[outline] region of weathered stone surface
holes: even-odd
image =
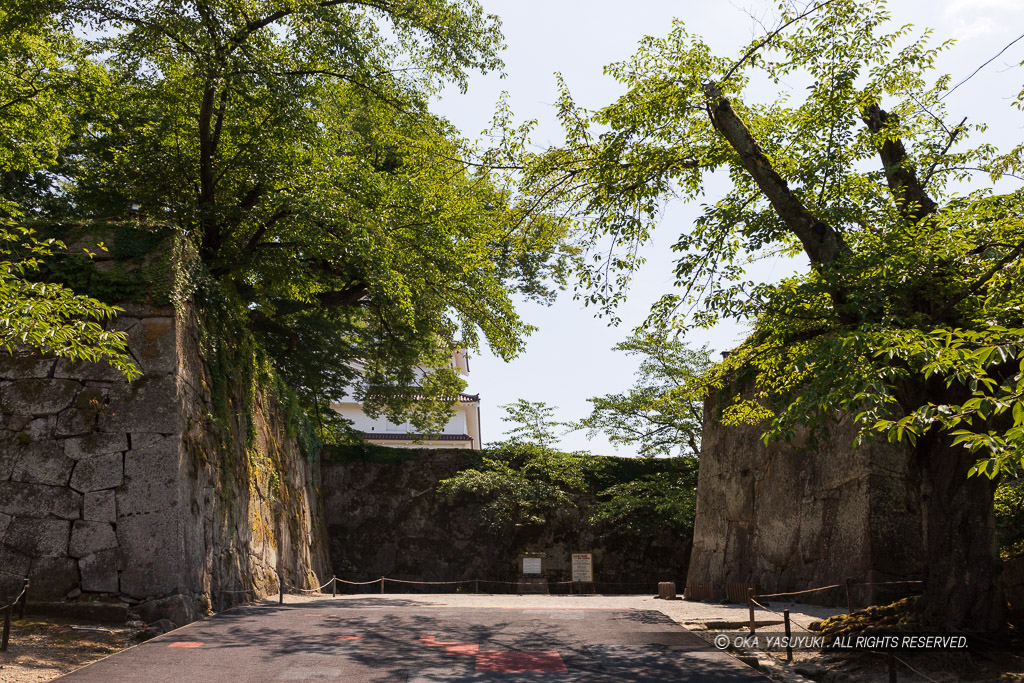
[[[119,453],[112,453],[77,461],[70,482],[70,487],[79,492],[87,492],[113,488],[120,485],[123,480],[123,456]]]
[[[3,569],[5,583],[11,581],[12,576],[27,576],[31,565],[31,558],[0,543],[0,565]]]
[[[95,427],[97,410],[74,408],[69,408],[60,413],[57,420],[55,430],[55,435],[59,437],[66,437],[79,436],[91,433]]]
[[[855,424],[845,415],[810,449],[799,436],[791,443],[762,444],[760,426],[721,426],[716,420],[715,397],[706,402],[692,553],[686,584],[713,583],[721,594],[727,583],[754,585],[762,592],[786,592],[839,583],[850,575],[860,581],[913,579],[919,570],[921,540],[920,515],[914,513],[916,492],[907,485],[906,455],[902,447],[877,442],[854,449]],[[808,595],[807,600],[839,605],[845,598],[838,592]],[[862,591],[860,600],[872,599]]]
[[[25,445],[14,435],[8,433],[0,438],[0,480],[8,480],[16,467],[21,455],[21,453]]]
[[[47,556],[33,560],[29,573],[31,584],[31,597],[29,601],[30,610],[33,601],[46,600],[60,600],[69,592],[79,586],[80,578],[77,561],[68,557]]]
[[[73,405],[76,408],[84,410],[98,411],[106,402],[106,397],[109,393],[109,389],[101,386],[90,386],[86,385],[77,395]]]
[[[117,508],[121,516],[162,511],[176,506],[178,501],[179,452],[177,439],[165,439],[141,448],[131,450],[125,454],[125,484],[117,494]]]
[[[58,362],[53,377],[80,380],[117,381],[123,381],[124,377],[117,369],[105,362],[70,361],[62,357]]]
[[[24,415],[43,415],[56,414],[70,406],[80,386],[78,382],[62,379],[21,379],[0,388],[0,412]]]
[[[177,367],[177,357],[175,351],[176,344],[174,319],[170,317],[149,317],[143,319],[129,331],[130,346],[135,357],[142,367],[145,374],[168,373],[174,372]]]
[[[64,452],[67,457],[77,460],[89,458],[99,455],[124,452],[128,449],[127,435],[120,433],[101,433],[97,432],[80,438],[69,438],[64,441]]]
[[[119,314],[114,320],[111,328],[117,331],[126,332],[139,323],[140,319],[137,317],[131,316],[124,314]]]
[[[51,515],[67,520],[74,520],[80,517],[82,496],[65,487],[61,487],[11,482],[0,482],[0,509],[12,516],[43,518]]]
[[[99,432],[154,432],[167,434],[178,432],[179,426],[175,379],[173,375],[160,375],[153,377],[143,377],[126,386],[121,384],[110,391],[109,404],[101,411],[99,419]]]
[[[20,517],[15,519],[9,524],[2,542],[9,547],[25,555],[32,557],[57,556],[63,556],[67,554],[69,538],[70,523],[64,520],[52,519],[37,519]]]
[[[57,362],[57,358],[40,358],[34,355],[24,354],[11,355],[7,352],[0,354],[0,379],[7,379],[12,380],[34,378],[47,378]]]
[[[68,553],[71,557],[80,558],[105,550],[117,547],[117,538],[111,523],[79,520],[73,523]]]
[[[116,510],[115,493],[111,489],[85,493],[84,498],[83,515],[83,519],[90,521],[107,522],[111,523],[116,522]]]
[[[56,421],[56,415],[34,418],[23,428],[22,433],[32,441],[41,442],[52,438],[54,426]]]
[[[186,556],[180,545],[180,527],[177,509],[166,509],[161,512],[126,516],[122,513],[117,525],[118,546],[124,559],[124,568],[120,577],[120,592],[133,597],[142,598],[156,594],[172,592],[180,587],[184,568],[183,561]]]
[[[32,416],[20,415],[11,415],[8,420],[7,427],[11,432],[19,432],[28,426],[32,419]]]
[[[130,435],[132,449],[140,449],[155,444],[156,442],[175,438],[174,436],[168,436],[163,434],[146,432],[135,432]]]
[[[18,482],[43,484],[55,486],[66,486],[69,479],[74,461],[65,457],[59,443],[51,442],[34,443],[24,447],[11,476],[12,481]]]
[[[85,556],[79,560],[79,569],[81,576],[81,586],[83,591],[113,593],[118,592],[119,588],[117,565],[117,550],[106,550]]]
[[[198,619],[202,616],[193,600],[185,595],[177,594],[168,597],[141,603],[135,607],[141,619],[147,623],[154,622],[160,619],[169,619],[175,626],[180,627]]]

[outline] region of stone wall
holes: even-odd
[[[812,450],[801,437],[790,443],[762,444],[759,426],[724,427],[717,421],[714,396],[707,401],[699,473],[697,512],[687,585],[711,581],[721,597],[727,583],[753,584],[762,593],[788,592],[841,583],[848,577],[860,582],[919,580],[923,557],[919,488],[908,467],[908,453],[902,445],[874,442],[854,449],[855,427],[847,415]],[[855,603],[868,604],[894,597],[893,589],[856,588]],[[835,589],[800,598],[808,602],[845,606],[845,591]]]
[[[314,485],[317,463],[308,463],[294,439],[287,438],[281,416],[264,391],[253,414],[255,436],[247,443],[244,424],[217,425],[212,421],[209,371],[199,355],[196,325],[187,311],[182,320],[171,307],[128,305],[112,326],[129,334],[131,352],[145,375],[130,384],[108,366],[27,355],[0,355],[0,579],[6,588],[14,577],[29,576],[34,599],[82,599],[105,596],[140,605],[144,617],[168,616],[180,626],[224,599],[227,604],[247,596],[227,590],[250,590],[249,598],[277,590],[276,570],[280,569],[288,583],[305,588],[327,573],[324,527]]]
[[[614,591],[618,582],[623,593],[652,587],[657,581],[683,581],[689,549],[689,539],[663,534],[644,538],[627,535],[589,523],[594,496],[576,495],[576,507],[565,509],[541,527],[498,537],[481,524],[477,507],[465,501],[452,502],[437,493],[439,482],[474,464],[480,453],[463,450],[433,450],[377,449],[379,453],[392,450],[391,460],[357,459],[344,462],[323,461],[323,496],[334,571],[339,578],[355,581],[373,580],[382,576],[412,581],[456,581],[473,579],[514,582],[518,576],[517,559],[524,552],[544,553],[545,576],[551,581],[571,580],[571,552],[593,551],[594,573],[602,591]],[[481,589],[498,590],[500,586],[481,584]]]

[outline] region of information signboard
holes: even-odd
[[[592,553],[572,553],[572,581],[577,582],[593,582],[593,576]]]
[[[522,574],[542,574],[542,562],[541,558],[522,558]]]

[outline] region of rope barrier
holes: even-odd
[[[932,678],[922,673],[910,665],[905,661],[898,657],[892,656],[896,661],[902,664],[916,674],[927,681],[931,683],[940,683]]]
[[[833,585],[792,592],[769,594],[759,594],[755,597],[776,597],[800,595],[818,591],[842,587],[842,583]],[[863,586],[867,584],[859,584]]]
[[[6,605],[0,606],[0,610],[5,610],[9,608],[13,608],[18,602],[27,592],[27,588],[23,587],[20,593],[15,597],[13,601]]]
[[[356,582],[344,580],[339,578],[333,579],[338,582],[350,585],[367,585],[380,583],[381,579],[376,579],[371,581],[361,582]]]
[[[751,602],[765,610],[779,615],[785,617],[783,613],[779,612],[764,605],[751,598]],[[791,619],[789,623],[794,624],[805,631],[809,633],[814,633],[814,632],[795,621]]]
[[[905,581],[875,582],[865,583],[855,583],[852,585],[865,586],[892,585],[915,584],[923,584],[924,582],[920,580],[907,580]]]
[[[288,587],[289,589],[305,593],[321,592],[325,587],[330,586],[335,580],[332,576],[332,579],[317,588],[311,589],[303,589],[293,586],[282,580],[282,584]]]
[[[935,679],[932,678],[916,669],[903,660],[895,656],[892,652],[888,652],[877,650],[864,650],[864,651],[889,657],[898,662],[915,674],[930,683],[941,683]]]
[[[382,579],[378,579],[375,583],[383,580],[398,583],[425,585],[446,585],[466,583],[473,583],[474,580],[441,581],[414,581],[394,579],[386,577],[382,577]]]

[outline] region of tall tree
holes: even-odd
[[[706,348],[693,349],[681,339],[659,332],[633,335],[613,349],[643,357],[636,375],[636,384],[625,392],[606,395],[589,399],[593,406],[591,414],[575,425],[589,430],[591,437],[599,432],[605,433],[611,443],[636,446],[641,456],[699,456],[703,420],[703,404],[706,393],[702,381],[711,364]]]
[[[986,631],[1002,629],[1004,605],[993,523],[993,476],[1002,467],[1021,463],[1024,377],[1019,361],[1024,343],[1022,190],[1022,146],[1003,153],[986,144],[969,149],[964,142],[985,124],[947,117],[944,102],[950,78],[927,79],[938,51],[906,27],[888,30],[884,3],[827,0],[801,12],[784,12],[778,30],[751,44],[737,60],[718,57],[678,21],[666,38],[645,38],[634,58],[606,69],[629,89],[619,100],[591,115],[578,109],[564,90],[559,104],[568,144],[532,157],[523,188],[538,198],[557,197],[564,210],[587,218],[591,239],[607,249],[584,280],[592,301],[611,307],[623,296],[619,284],[641,261],[635,248],[647,240],[668,198],[699,199],[711,174],[728,179],[732,187],[720,201],[704,205],[699,219],[677,239],[677,291],[666,295],[653,310],[652,324],[667,325],[681,307],[695,309],[687,324],[711,325],[726,317],[751,322],[752,336],[720,367],[721,373],[753,372],[758,395],[733,407],[731,418],[768,416],[766,438],[786,437],[802,426],[824,427],[839,409],[853,413],[866,431],[877,429],[906,444],[922,493],[926,553],[922,617],[932,625]],[[749,256],[767,250],[805,257],[810,271],[775,284],[749,283],[743,267]],[[755,82],[760,88],[780,84],[775,101],[757,102],[748,93]]]
[[[88,81],[96,75],[83,58],[78,41],[57,29],[52,18],[38,8],[14,1],[0,10],[0,352],[15,353],[24,348],[77,360],[106,361],[131,378],[139,373],[127,354],[125,334],[104,329],[102,324],[119,310],[90,297],[80,295],[59,284],[39,280],[38,271],[41,260],[67,248],[57,240],[39,238],[33,230],[22,223],[35,186],[46,181],[42,177],[70,136],[72,116],[62,101],[74,82]]]
[[[417,395],[448,405],[458,393],[461,383],[447,367],[452,348],[487,343],[502,358],[517,355],[530,328],[516,314],[510,297],[514,291],[542,299],[551,295],[544,281],[559,273],[565,227],[516,204],[502,182],[485,169],[463,163],[470,149],[449,123],[427,112],[427,96],[447,81],[465,85],[467,71],[499,68],[500,25],[473,0],[442,0],[378,2],[311,0],[294,2],[203,0],[179,3],[66,0],[54,12],[67,32],[84,25],[91,64],[103,74],[100,83],[74,92],[77,129],[49,172],[55,181],[33,209],[34,221],[110,221],[124,218],[132,206],[140,222],[173,226],[192,250],[192,260],[182,270],[185,297],[199,291],[199,305],[228,302],[232,318],[248,328],[301,396],[311,403],[333,395],[355,380],[364,381],[368,408],[397,417],[412,410],[418,428],[430,432],[446,419],[443,410],[414,411],[414,398],[401,388],[418,382]],[[415,367],[426,365],[437,371],[420,382]]]

